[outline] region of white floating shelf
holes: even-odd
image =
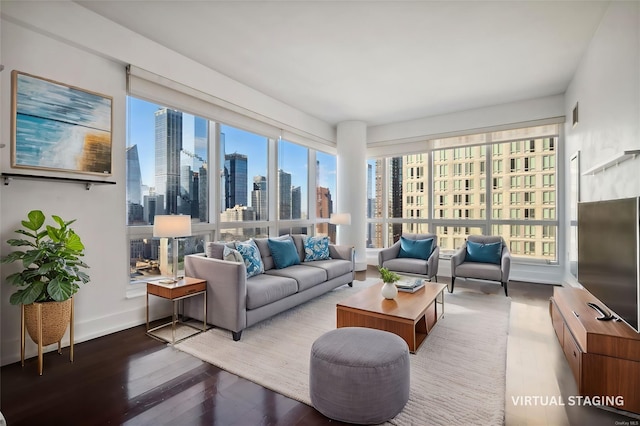
[[[634,158],[640,154],[640,149],[636,150],[626,150],[618,154],[614,157],[585,171],[582,174],[583,176],[588,175],[593,175],[599,172],[603,172],[608,168],[615,166],[629,159]]]

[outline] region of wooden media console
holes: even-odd
[[[550,301],[550,313],[554,329],[576,380],[580,396],[623,397],[623,405],[612,407],[640,414],[640,335],[625,323],[616,321],[603,321],[596,319],[601,315],[586,304],[590,302],[603,307],[605,306],[587,290],[575,288],[554,288],[554,294]]]

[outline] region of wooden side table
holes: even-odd
[[[190,335],[176,341],[175,335],[176,325],[179,322],[200,332],[208,330],[206,321],[207,317],[206,284],[206,280],[188,277],[184,278],[175,283],[167,284],[159,282],[151,282],[147,283],[146,301],[146,326],[147,334],[152,337],[173,344],[193,335]],[[187,322],[179,321],[178,314],[178,301],[199,295],[203,295],[203,323],[202,328],[197,327]],[[170,322],[151,328],[149,325],[149,295],[155,296],[169,300],[173,302],[172,317]],[[153,333],[153,332],[171,325],[171,340]]]

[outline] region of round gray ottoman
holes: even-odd
[[[310,395],[313,406],[326,417],[345,422],[361,424],[377,424],[389,420],[401,411],[409,399],[410,379],[410,364],[408,347],[405,341],[397,335],[385,331],[356,327],[347,327],[330,331],[318,338],[312,346],[310,358]]]

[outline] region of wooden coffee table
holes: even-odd
[[[410,352],[414,353],[426,338],[444,312],[444,290],[448,287],[444,284],[431,283],[427,282],[423,288],[413,293],[399,292],[396,298],[392,300],[384,299],[381,294],[382,281],[380,283],[365,289],[337,304],[337,327],[367,327],[391,332],[401,337],[407,342]]]

